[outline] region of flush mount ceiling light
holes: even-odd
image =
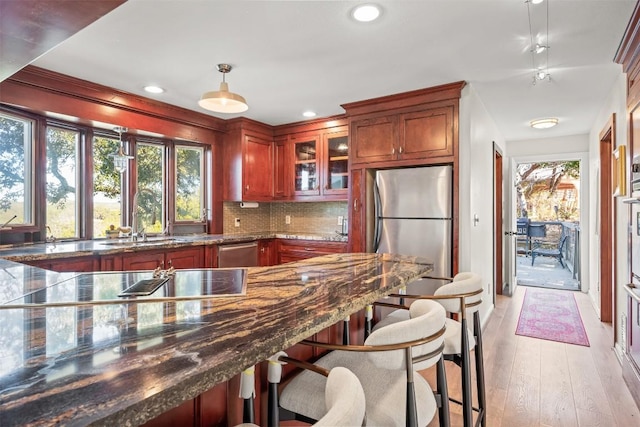
[[[219,72],[223,73],[223,80],[218,91],[212,91],[204,93],[198,103],[201,107],[211,111],[222,113],[240,113],[245,111],[248,109],[248,105],[244,97],[229,91],[228,85],[225,80],[225,74],[230,72],[232,70],[232,66],[228,64],[218,64],[217,68]]]
[[[156,94],[164,93],[164,89],[158,86],[154,85],[148,85],[143,88],[146,92]]]
[[[547,129],[555,126],[559,123],[557,118],[546,118],[542,119],[532,120],[529,125],[533,128],[538,129]]]
[[[364,4],[355,7],[351,13],[352,17],[357,21],[362,22],[370,22],[376,20],[380,16],[381,12],[380,7],[374,4]]]
[[[118,151],[110,156],[113,157],[114,165],[115,170],[122,174],[127,170],[129,160],[135,157],[127,155],[124,151],[122,137],[121,138],[122,133],[127,131],[128,129],[124,127],[115,127],[114,129],[119,135],[119,143],[120,143]]]
[[[312,111],[304,111],[302,114],[303,116],[308,118],[315,117],[316,115],[316,113]]]

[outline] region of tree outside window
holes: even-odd
[[[15,215],[17,217],[12,220],[12,224],[33,224],[33,180],[33,122],[28,120],[0,113],[0,224],[4,224]]]

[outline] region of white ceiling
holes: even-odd
[[[231,63],[235,69],[226,77],[231,91],[244,95],[251,108],[240,115],[272,125],[303,121],[302,112],[309,108],[322,117],[343,113],[342,104],[463,80],[473,86],[507,141],[588,133],[622,67],[612,61],[635,4],[635,0],[549,0],[531,7],[534,36],[546,34],[546,10],[549,6],[549,69],[551,80],[532,85],[533,73],[527,5],[523,0],[435,0],[409,1],[375,0],[384,9],[381,19],[370,24],[353,22],[349,11],[359,2],[345,1],[142,0],[130,0],[36,60],[34,65],[218,117],[230,118],[236,115],[215,114],[199,108],[197,102],[204,91],[217,90],[222,76],[215,68],[218,63]],[[560,125],[545,131],[531,129],[528,124],[532,118],[559,117]],[[152,82],[167,89],[163,95],[148,95],[141,88]]]

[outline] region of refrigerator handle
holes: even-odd
[[[381,232],[380,228],[381,224],[381,199],[378,186],[374,180],[373,184],[374,202],[374,218],[375,222],[374,227],[373,252],[377,253],[379,247],[381,236]]]

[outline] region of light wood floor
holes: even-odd
[[[483,331],[488,412],[487,425],[491,427],[510,427],[531,426],[540,427],[591,426],[614,427],[640,426],[640,414],[623,380],[619,363],[612,348],[612,330],[611,325],[600,323],[586,294],[574,292],[590,342],[590,347],[566,344],[514,335],[526,287],[519,287],[513,297],[498,296],[496,307]],[[449,389],[451,396],[460,397],[459,369],[452,364],[447,366]],[[459,405],[451,404],[452,426],[462,426],[461,411]],[[437,419],[428,426],[438,426]],[[431,382],[431,373],[424,373]]]

